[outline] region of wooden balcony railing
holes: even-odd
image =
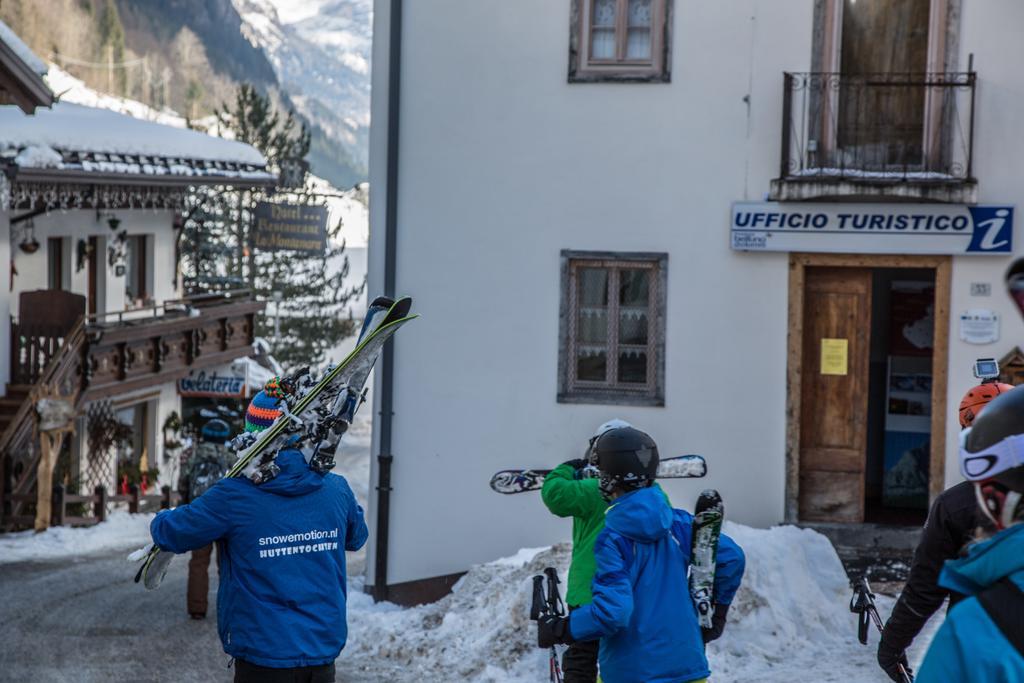
[[[49,355],[45,367],[32,373],[35,378],[34,386],[55,386],[78,407],[92,401],[176,380],[194,370],[221,364],[249,354],[254,337],[255,317],[266,305],[247,292],[230,292],[168,302],[140,311],[92,316],[80,320]],[[36,435],[33,396],[30,392],[0,438],[0,527],[12,516],[18,517],[35,485],[40,449]]]

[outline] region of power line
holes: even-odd
[[[130,68],[142,65],[147,61],[145,57],[128,60],[121,62],[94,62],[82,60],[51,52],[48,59],[62,64],[65,63],[81,66],[106,69],[111,68]]]

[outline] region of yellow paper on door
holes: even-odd
[[[825,375],[835,375],[844,376],[848,374],[848,339],[841,339],[821,338],[821,351],[820,374]]]

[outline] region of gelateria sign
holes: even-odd
[[[246,374],[236,374],[230,365],[213,369],[194,371],[178,381],[179,396],[186,397],[240,398],[246,395],[247,379]]]
[[[901,254],[936,254],[1007,255],[1013,250],[1014,206],[980,206],[925,204],[816,204],[761,202],[736,202],[732,207],[730,236],[732,249],[743,251],[778,251]]]

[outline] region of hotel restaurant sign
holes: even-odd
[[[1007,255],[1013,248],[1014,208],[1010,206],[977,206],[930,204],[829,204],[758,202],[735,202],[732,207],[730,236],[732,249],[742,251],[777,251],[898,254]]]
[[[327,249],[327,225],[328,211],[326,206],[260,202],[255,205],[254,216],[253,247],[261,251],[277,251],[288,250],[322,255]]]

